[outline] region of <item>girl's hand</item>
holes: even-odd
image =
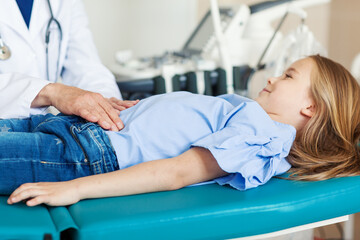
[[[50,206],[57,206],[70,205],[75,203],[79,201],[80,197],[76,186],[74,182],[70,181],[64,182],[53,182],[31,183],[27,183],[22,185],[13,192],[10,196],[8,200],[8,204],[12,204],[17,203],[21,201],[25,201],[28,206],[35,206],[41,204],[46,204]]]

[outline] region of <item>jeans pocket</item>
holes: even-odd
[[[96,124],[89,122],[84,124],[73,124],[70,129],[74,139],[78,143],[82,150],[94,174],[98,174],[110,172],[114,171],[118,169],[117,159],[109,140],[104,130]]]

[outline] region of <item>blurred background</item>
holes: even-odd
[[[110,66],[115,60],[114,55],[117,50],[132,49],[135,55],[139,57],[161,54],[167,50],[176,50],[181,48],[200,20],[209,8],[209,0],[106,0],[102,1],[90,0],[83,0],[89,19],[89,23],[101,58],[104,64]],[[328,50],[328,56],[342,63],[345,67],[349,68],[356,54],[360,52],[360,0],[333,0],[328,4],[306,8],[308,13],[307,24],[316,37]],[[255,0],[219,0],[219,5],[238,4],[254,4],[263,1]],[[292,25],[291,20],[284,25]]]

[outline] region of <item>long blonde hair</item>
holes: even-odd
[[[322,180],[337,177],[360,175],[359,143],[360,127],[360,89],[359,85],[351,74],[341,65],[327,58],[318,55],[308,56],[316,64],[311,74],[311,93],[315,103],[315,113],[297,136],[287,159],[293,167],[289,170],[290,174],[289,178],[299,180]]]

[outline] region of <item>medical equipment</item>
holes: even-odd
[[[272,60],[268,62],[267,71],[269,76],[280,76],[284,70],[292,63],[298,60],[303,57],[315,54],[319,54],[323,56],[327,56],[327,52],[325,48],[317,41],[314,35],[304,23],[306,16],[306,11],[298,14],[302,15],[301,20],[301,24],[294,30],[277,43],[277,45],[274,49],[273,58]]]
[[[46,63],[47,75],[47,79],[50,80],[49,71],[49,57],[48,48],[50,40],[50,35],[52,30],[51,28],[51,24],[54,23],[55,23],[57,30],[58,28],[59,34],[59,39],[58,54],[57,59],[55,76],[54,81],[57,82],[59,75],[59,64],[61,48],[62,36],[62,29],[60,24],[58,20],[54,17],[52,9],[50,2],[50,0],[47,0],[47,2],[49,10],[51,16],[48,22],[46,29],[45,39],[46,51]]]
[[[226,79],[222,70],[219,74],[215,70],[219,64],[217,60],[214,60],[209,57],[202,57],[202,55],[211,56],[218,55],[216,38],[213,33],[213,25],[210,10],[207,13],[181,50],[177,52],[166,52],[163,56],[125,62],[123,60],[123,55],[129,55],[128,51],[126,51],[118,57],[120,64],[113,67],[119,81],[131,88],[133,83],[127,84],[126,81],[130,79],[146,79],[142,85],[148,86],[152,85],[156,93],[176,91],[185,88],[190,89],[194,92],[205,94],[220,94],[226,92]],[[240,39],[245,27],[245,22],[250,13],[249,9],[246,5],[242,5],[234,8],[229,7],[220,9],[221,26],[226,29],[224,36],[229,37],[238,36],[236,40]],[[218,81],[217,91],[214,92],[212,85],[214,84],[214,76],[221,76],[221,81]],[[124,86],[119,86],[122,91]],[[233,89],[228,90],[233,92]]]
[[[271,61],[275,46],[282,39],[282,35],[279,31],[274,34],[274,30],[270,23],[284,15],[287,11],[305,18],[302,8],[330,2],[327,0],[300,0],[296,1],[284,0],[262,2],[251,6],[244,5],[218,8],[216,4],[212,4],[212,11],[208,11],[180,51],[168,52],[161,56],[126,61],[121,57],[119,63],[109,67],[117,77],[118,84],[125,98],[132,98],[132,94],[138,97],[165,92],[184,90],[203,94],[216,95],[233,92],[247,96],[248,81],[254,71],[259,70],[259,62],[263,67]],[[272,36],[273,40],[269,46],[269,40]]]
[[[11,54],[11,52],[7,45],[5,45],[4,40],[3,42],[2,38],[0,33],[0,60],[6,60],[10,58]]]
[[[215,60],[210,57],[218,55],[216,38],[213,32],[213,25],[211,15],[211,11],[208,11],[181,50],[176,52],[167,52],[163,56],[138,60],[132,60],[127,62],[119,61],[120,63],[112,67],[113,72],[117,75],[120,87],[125,94],[127,88],[132,89],[140,84],[144,87],[139,91],[148,90],[157,93],[181,90],[185,88],[193,92],[212,95],[224,94],[227,90],[225,72],[220,69],[216,70],[220,64],[218,60]],[[236,41],[240,39],[245,29],[245,23],[250,13],[249,7],[242,5],[237,7],[226,7],[220,9],[221,28],[227,29],[223,35]],[[129,79],[143,79],[139,81],[128,82]],[[124,54],[128,56],[128,51],[120,55],[120,59]],[[219,76],[221,80],[215,80]],[[238,37],[234,40],[234,35]],[[232,92],[231,87],[228,91]],[[139,96],[138,92],[135,97]],[[217,87],[213,87],[214,83]]]
[[[46,63],[46,67],[47,79],[50,80],[49,71],[49,57],[48,48],[50,40],[50,35],[53,30],[51,27],[52,23],[54,23],[59,32],[59,40],[60,38],[58,49],[58,54],[57,58],[56,71],[54,81],[56,82],[59,75],[59,62],[61,47],[62,35],[62,31],[61,26],[58,20],[54,17],[52,9],[50,2],[50,0],[47,0],[47,4],[49,9],[50,15],[51,15],[49,20],[48,21],[45,33],[45,39]],[[0,35],[0,60],[6,60],[10,58],[11,56],[11,52],[9,48],[5,43],[2,38],[1,33]]]

